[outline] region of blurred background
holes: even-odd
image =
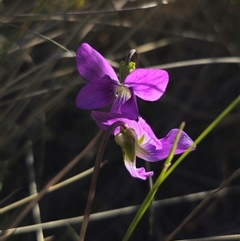
[[[78,109],[75,105],[75,97],[85,82],[76,70],[74,53],[82,42],[86,42],[106,57],[117,72],[119,62],[125,59],[127,53],[134,48],[140,52],[140,67],[151,67],[167,69],[170,77],[169,85],[163,97],[155,102],[145,102],[138,99],[140,114],[150,125],[158,138],[162,138],[173,128],[178,128],[182,121],[186,122],[185,132],[194,140],[239,94],[240,65],[236,59],[240,52],[240,2],[236,0],[211,1],[207,0],[169,0],[165,1],[109,0],[56,0],[26,1],[2,0],[1,4],[1,143],[0,147],[1,155],[0,166],[1,208],[30,195],[29,186],[31,175],[35,175],[36,187],[39,192],[48,181],[70,162],[94,137],[99,129],[90,117],[91,111]],[[158,191],[155,199],[159,204],[146,213],[136,229],[131,239],[135,241],[152,240],[161,240],[175,229],[203,198],[197,198],[200,193],[215,189],[235,171],[240,167],[240,150],[239,107],[233,110],[197,147],[165,182]],[[108,162],[101,168],[92,213],[107,211],[141,204],[149,189],[149,182],[132,178],[123,165],[121,150],[110,137],[103,158]],[[234,180],[187,224],[174,238],[178,239],[188,239],[240,233],[240,194],[239,177]],[[81,216],[84,212],[91,179],[91,174],[56,191],[46,195],[39,203],[41,223]],[[121,240],[130,224],[136,211],[124,213],[120,212],[109,217],[102,216],[97,220],[90,221],[85,240]],[[67,221],[64,225],[43,230],[44,240],[77,240],[81,223],[72,224]],[[98,143],[89,152],[62,180],[72,177],[94,165]],[[1,214],[1,229],[6,229],[22,210],[24,206],[20,206]],[[27,231],[20,234],[14,234],[9,240],[33,240],[41,241],[34,232]],[[153,182],[162,169],[163,162],[153,163],[146,167],[155,171]],[[30,212],[18,226],[25,226],[36,223],[35,217]],[[147,165],[143,160],[137,160],[138,167]],[[228,57],[229,63],[222,63],[222,57]],[[29,158],[33,161],[33,165],[28,164]],[[177,198],[175,202],[168,198]],[[170,200],[161,204],[164,199]]]

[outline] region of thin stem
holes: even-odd
[[[79,236],[79,241],[84,241],[87,228],[89,220],[90,213],[92,205],[93,200],[95,195],[96,187],[99,173],[100,167],[101,162],[105,148],[105,147],[110,136],[115,128],[119,126],[125,127],[125,123],[120,121],[118,121],[111,125],[107,131],[106,131],[101,140],[100,144],[96,158],[94,169],[94,171],[92,179],[87,202],[84,215],[83,222],[81,226],[81,228]]]
[[[175,241],[228,241],[232,240],[239,241],[240,239],[240,234],[234,234],[230,235],[225,235],[217,236],[202,238],[191,239],[177,240]]]
[[[29,188],[30,195],[38,194],[37,193],[37,187],[35,177],[34,163],[34,159],[32,147],[32,142],[28,140],[27,145],[28,145],[28,149],[26,155],[26,165],[28,169]],[[41,213],[40,208],[38,203],[36,203],[36,204],[32,209],[33,219],[36,225],[41,223]],[[41,228],[39,228],[36,232],[36,240],[39,241],[44,241],[44,237],[43,232]]]
[[[153,202],[154,204],[154,198],[153,198],[149,206],[149,220],[148,218],[149,222],[149,235],[152,235],[153,231],[154,217],[154,207]],[[148,179],[149,191],[153,188],[153,179],[151,175]],[[150,169],[150,164],[149,162],[145,162],[145,164],[147,172],[148,172],[152,169]]]
[[[83,219],[83,216],[74,217],[58,220],[51,221],[39,224],[30,225],[28,226],[18,227],[17,229],[13,229],[0,231],[0,236],[5,232],[13,232],[14,230],[14,235],[26,233],[33,232],[41,228],[45,230],[52,229],[65,226],[70,224],[73,225],[82,223]],[[217,189],[213,190],[205,191],[194,193],[189,194],[181,196],[175,197],[154,201],[153,200],[153,204],[154,208],[167,207],[175,206],[180,204],[178,203],[187,203],[191,204],[192,203],[202,201],[206,197],[216,191]],[[97,221],[101,222],[104,220],[111,218],[117,218],[127,216],[136,212],[140,205],[136,205],[132,206],[129,206],[122,208],[115,209],[101,212],[91,214],[90,217],[91,221]],[[220,190],[215,195],[221,198],[229,196],[227,195],[236,194],[239,190],[239,186],[234,186],[232,187],[226,187]]]
[[[176,161],[168,170],[164,175],[160,175],[157,180],[154,184],[153,188],[148,194],[144,200],[133,220],[128,229],[123,239],[123,241],[127,241],[130,237],[137,225],[141,218],[144,214],[151,200],[154,196],[160,186],[166,179],[176,168],[184,159],[196,145],[200,143],[216,126],[225,116],[229,114],[230,111],[240,103],[240,96],[237,96],[235,100],[233,100],[225,110],[207,127],[200,135],[196,140]]]
[[[176,148],[181,135],[181,131],[183,130],[185,126],[185,122],[182,122],[181,124],[175,140],[173,146],[169,155],[164,163],[164,164],[163,171],[162,169],[160,176],[160,178],[161,180],[171,165],[171,162],[174,156],[174,153]]]
[[[123,241],[127,241],[128,240],[135,229],[138,223],[141,219],[144,214],[148,208],[154,197],[159,187],[162,183],[163,178],[166,171],[173,157],[173,152],[174,154],[180,137],[180,135],[182,130],[180,129],[179,130],[173,144],[172,148],[168,157],[166,161],[165,162],[165,167],[159,175],[151,190],[149,192],[141,205],[138,211],[130,225],[124,237],[123,236]],[[183,122],[180,126],[181,127],[179,128],[184,128],[185,124]]]
[[[234,57],[228,57],[210,58],[197,59],[193,60],[182,61],[171,63],[165,64],[153,66],[150,68],[160,68],[164,69],[177,68],[181,67],[198,65],[213,64],[233,63],[240,64],[240,57],[232,56]]]
[[[239,104],[240,104],[240,94],[236,99],[232,101],[226,109],[210,124],[199,136],[194,142],[194,144],[187,149],[174,163],[164,176],[163,179],[163,181],[168,177],[183,160],[190,152],[194,147],[196,145],[200,143],[216,126],[223,118],[229,114],[229,112]]]

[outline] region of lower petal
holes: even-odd
[[[159,140],[159,141],[162,145],[162,148],[160,149],[156,149],[156,150],[151,153],[153,153],[148,161],[153,161],[151,162],[158,161],[162,160],[166,158],[167,158],[171,150],[177,135],[179,129],[172,129],[167,135],[167,136]],[[180,154],[184,152],[192,145],[193,145],[193,140],[183,131],[181,131],[180,139],[179,140],[174,154]],[[145,149],[147,150],[150,148],[146,146]],[[195,150],[196,147],[195,147],[191,150]]]
[[[76,105],[78,108],[87,109],[94,109],[101,108],[105,107],[113,102],[115,98],[114,89],[116,88],[116,84],[111,81],[113,80],[105,78],[107,79],[103,79],[89,82],[84,86],[82,88],[78,94],[77,98],[76,99]]]
[[[153,171],[147,172],[146,173],[145,168],[141,167],[142,168],[137,168],[135,164],[135,162],[131,162],[131,161],[124,160],[125,165],[127,169],[131,175],[133,177],[138,178],[144,180],[145,180],[149,177],[153,175]]]
[[[183,131],[181,131],[180,137],[178,142],[177,147],[175,151],[175,154],[179,154],[183,152],[187,149],[193,144],[193,140]],[[172,129],[167,135],[167,136],[159,140],[163,143],[162,144],[163,148],[167,149],[171,149],[178,133],[179,129]],[[195,146],[194,149],[196,148]]]
[[[138,109],[136,97],[134,93],[132,88],[129,88],[128,91],[130,92],[128,96],[131,96],[127,98],[126,97],[124,94],[118,96],[114,102],[111,109],[111,113],[117,113],[122,114],[122,118],[127,118],[131,120],[136,120],[138,117]]]
[[[134,93],[132,88],[129,88],[131,92],[131,98],[124,103],[121,108],[121,112],[123,115],[125,117],[131,120],[137,120],[138,116],[138,108],[137,104],[136,95]]]
[[[109,127],[110,126],[117,121],[120,120],[121,114],[116,113],[112,113],[99,111],[92,111],[91,116],[98,126],[104,130],[107,130]],[[113,133],[119,133],[119,130],[118,130]]]
[[[144,150],[146,151],[144,152],[140,150],[138,149],[140,148],[136,148],[136,153],[137,157],[141,158],[142,159],[150,162],[159,161],[160,159],[158,157],[158,151],[160,151],[156,149],[156,145],[151,144],[149,143],[145,143],[147,144],[139,145],[143,151]]]

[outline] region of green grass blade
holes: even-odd
[[[220,121],[232,111],[232,109],[236,107],[240,102],[240,96],[238,96],[217,118],[206,128],[194,142],[194,144],[187,149],[176,161],[167,172],[163,175],[160,174],[153,186],[153,188],[151,189],[141,205],[138,211],[130,225],[123,239],[123,241],[128,241],[131,235],[144,214],[148,208],[149,205],[153,199],[157,191],[160,186],[166,179],[176,168],[184,159],[190,152],[194,147],[196,145],[200,143],[216,126]],[[174,151],[174,148],[172,148],[172,151]],[[176,142],[177,141],[177,137],[175,141]],[[169,160],[168,163],[170,163]],[[169,159],[170,161],[170,156]]]
[[[164,169],[163,167],[162,171],[154,184],[152,188],[149,192],[147,196],[143,202],[140,208],[134,218],[123,240],[124,241],[128,240],[128,238],[129,238],[136,227],[138,223],[148,208],[154,197],[158,189],[162,182],[163,177],[165,173],[170,165],[171,161],[173,158],[177,145],[178,142],[180,138],[181,132],[183,129],[185,125],[185,123],[183,122],[180,127],[176,137],[174,141],[173,146],[171,150],[169,155],[164,164]]]

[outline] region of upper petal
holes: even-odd
[[[82,43],[84,44],[81,44],[77,51],[76,56],[76,64],[80,75],[88,82],[94,80],[103,78],[104,76],[108,76],[113,80],[117,82],[119,82],[116,74],[112,67],[110,65],[103,56],[94,49],[88,44],[86,43]]]
[[[128,119],[123,117],[123,114],[117,113],[112,113],[97,111],[92,111],[91,117],[92,115],[92,117],[96,122],[99,127],[105,130],[107,130],[109,126],[116,122],[117,121],[121,121],[125,123],[128,127],[133,129],[136,133],[139,140],[141,138],[142,140],[140,145],[149,144],[155,146],[155,149],[159,149],[162,147],[162,143],[159,140],[155,135],[151,128],[141,116],[138,116],[138,121]],[[119,132],[119,128],[115,128],[114,135],[118,134]]]
[[[76,105],[78,108],[87,109],[93,109],[102,108],[110,104],[115,100],[114,88],[117,86],[113,83],[112,83],[111,79],[103,79],[101,80],[97,80],[90,82],[83,86],[81,90],[79,92],[76,99]]]
[[[155,69],[144,69],[138,68],[129,74],[126,78],[124,82],[124,85],[128,86],[133,88],[135,94],[139,97],[143,99],[143,100],[154,101],[158,100],[164,93],[167,86],[169,77],[168,74],[165,70]]]
[[[134,130],[139,138],[142,136],[142,130],[139,125],[137,121],[126,119],[128,118],[123,118],[123,115],[119,113],[113,113],[97,111],[92,111],[91,117],[93,118],[98,126],[103,129],[106,130],[110,127],[109,126],[118,121],[121,121],[125,123],[126,125]],[[113,131],[114,136],[115,135],[118,134],[120,130],[119,131],[119,127]]]

